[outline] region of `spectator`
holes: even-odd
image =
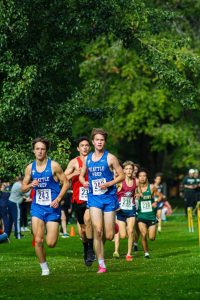
[[[5,184],[3,183],[1,184],[0,185],[0,219],[2,219],[3,223],[3,230],[7,235],[8,233],[8,198],[9,200],[10,193],[5,191]]]
[[[20,204],[22,203],[24,196],[28,198],[30,193],[28,193],[24,194],[21,190],[22,184],[22,180],[23,178],[19,176],[19,177],[16,178],[16,182],[13,185],[11,189],[10,196],[8,202],[8,213],[9,217],[8,228],[8,236],[10,236],[13,224],[14,222],[14,234],[16,239],[21,239],[20,220]]]

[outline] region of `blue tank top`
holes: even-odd
[[[105,182],[108,182],[113,180],[113,173],[110,169],[107,161],[108,151],[104,151],[103,155],[102,156],[98,161],[94,162],[92,158],[93,153],[89,153],[86,162],[86,166],[88,169],[89,188],[89,192],[88,197],[96,197],[104,199],[110,196],[116,196],[116,186],[114,185],[110,187],[107,188],[107,190],[100,190],[99,185]]]
[[[53,176],[51,165],[51,160],[49,159],[48,158],[46,166],[43,172],[38,172],[36,168],[36,162],[35,160],[32,164],[31,176],[33,181],[35,179],[39,181],[39,185],[38,186],[34,188],[34,193],[33,204],[40,205],[40,206],[49,207],[51,202],[59,195],[60,191],[60,187],[59,182],[55,181],[54,177]]]

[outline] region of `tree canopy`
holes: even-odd
[[[143,145],[150,157],[162,153],[163,161],[162,168],[167,168],[168,163],[174,168],[182,169],[191,166],[199,167],[198,154],[200,148],[199,133],[199,78],[200,74],[199,45],[200,4],[197,0],[191,5],[190,0],[176,1],[152,1],[114,0],[110,1],[74,0],[53,1],[35,0],[1,0],[0,6],[0,177],[10,177],[20,174],[25,166],[32,158],[30,143],[31,139],[42,135],[48,137],[52,143],[51,154],[65,167],[70,155],[70,144],[76,136],[90,133],[92,127],[104,126],[111,135],[109,145],[123,160],[127,154],[120,144],[129,143],[134,146],[139,141],[143,141]],[[129,150],[133,160],[141,158]]]

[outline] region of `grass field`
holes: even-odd
[[[168,222],[163,224],[162,233],[157,238],[155,242],[149,242],[151,259],[146,261],[141,250],[141,244],[137,256],[134,254],[134,261],[130,262],[125,261],[127,241],[121,241],[121,258],[116,260],[112,256],[114,246],[113,242],[106,242],[106,262],[108,270],[107,274],[96,274],[97,268],[96,262],[89,268],[85,267],[83,263],[81,242],[78,235],[63,240],[60,236],[56,249],[47,249],[47,258],[51,271],[51,275],[46,277],[39,276],[41,272],[34,253],[34,248],[31,247],[31,236],[29,233],[21,240],[15,240],[12,235],[10,244],[0,244],[0,299],[12,299],[16,300],[21,299],[79,299],[83,300],[88,299],[98,300],[113,299],[200,299],[200,249],[198,244],[197,221],[195,217],[195,233],[188,233],[187,226],[187,219],[178,213],[168,218]]]

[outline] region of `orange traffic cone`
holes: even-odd
[[[74,226],[71,226],[70,229],[70,236],[72,237],[76,235],[75,232]]]

